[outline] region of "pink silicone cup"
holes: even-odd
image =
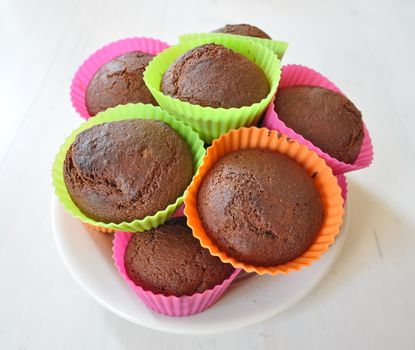
[[[176,217],[183,217],[184,215],[184,204],[182,204],[171,217],[173,218]]]
[[[113,260],[120,274],[128,284],[145,304],[149,308],[157,312],[165,315],[178,317],[185,316],[190,316],[201,312],[209,308],[219,299],[239,273],[241,269],[236,269],[223,283],[201,293],[197,293],[191,296],[184,296],[180,297],[174,296],[166,296],[148,291],[137,285],[130,279],[126,273],[124,263],[124,255],[126,247],[133,233],[124,232],[120,231],[116,231],[113,241]]]
[[[88,119],[90,116],[87,110],[85,102],[85,94],[89,82],[100,67],[111,60],[125,53],[138,50],[149,54],[156,55],[170,46],[166,43],[156,39],[141,37],[135,37],[133,38],[127,38],[113,42],[101,48],[86,59],[78,69],[73,78],[70,90],[71,101],[73,106],[82,118]]]
[[[341,193],[344,200],[343,206],[345,206],[345,205],[347,198],[348,189],[347,182],[346,178],[344,174],[340,174],[336,175],[338,185],[341,189]]]
[[[262,126],[275,130],[292,138],[316,152],[332,169],[334,174],[340,174],[364,168],[369,166],[373,159],[373,148],[369,132],[363,122],[364,137],[360,152],[357,158],[353,164],[347,164],[336,159],[327,154],[290,128],[286,126],[284,122],[279,119],[277,114],[274,109],[274,96],[266,111]],[[341,90],[337,87],[325,77],[312,69],[304,66],[291,64],[293,65],[285,65],[282,69],[281,79],[278,88],[282,88],[292,86],[305,85],[323,87],[342,94]]]

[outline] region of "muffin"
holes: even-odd
[[[213,44],[206,44],[192,49],[176,59],[163,76],[161,83],[161,91],[165,94],[177,99],[205,107],[226,108],[249,106],[260,101],[268,95],[270,89],[266,75],[257,65],[244,56],[221,45]]]
[[[261,38],[266,39],[271,39],[271,37],[266,33],[260,29],[255,26],[246,24],[228,24],[223,27],[215,30],[212,32],[217,33],[222,33],[238,35],[245,36]]]
[[[356,159],[360,151],[364,136],[363,123],[361,113],[349,99],[343,95],[328,89],[314,86],[293,86],[279,89],[276,96],[275,103],[275,111],[278,115],[278,118],[297,133],[301,134],[306,139],[334,158],[345,163],[352,164]]]
[[[114,107],[120,104],[135,103],[147,103],[157,105],[157,103],[146,86],[143,80],[143,73],[148,63],[155,56],[139,51],[133,51],[115,58],[102,66],[95,74],[89,83],[86,92],[86,106],[89,113],[92,116],[111,107]]]
[[[226,154],[216,162],[203,179],[197,194],[197,209],[203,228],[215,246],[237,261],[256,266],[276,266],[290,261],[302,255],[314,242],[324,220],[324,211],[319,192],[309,174],[293,160],[282,154],[263,149],[243,149]]]
[[[193,165],[191,152],[183,139],[168,125],[161,121],[138,119],[130,119],[96,125],[77,135],[67,152],[63,167],[64,181],[69,194],[75,205],[89,218],[106,223],[113,223],[130,222],[136,219],[142,219],[164,209],[182,195],[190,182],[193,174]]]
[[[177,296],[192,295],[196,293],[201,293],[220,284],[231,275],[234,270],[231,265],[222,263],[219,258],[210,255],[209,251],[201,247],[198,240],[193,236],[190,228],[186,226],[184,218],[170,220],[157,228],[141,233],[134,234],[128,243],[125,251],[124,260],[125,269],[128,276],[135,284],[141,286],[143,289],[168,296],[173,295]]]

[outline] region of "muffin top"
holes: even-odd
[[[164,209],[182,195],[190,182],[193,174],[192,154],[184,140],[166,123],[159,121],[139,119],[131,119],[95,125],[79,134],[68,150],[64,164],[64,180],[68,191],[75,205],[88,217],[100,222],[113,223],[130,222],[136,219],[140,219]]]
[[[257,27],[252,25],[246,24],[228,24],[223,27],[215,30],[212,32],[230,34],[246,36],[253,37],[268,39],[272,38],[266,33]]]
[[[318,147],[323,151],[340,161],[351,164],[355,161],[360,151],[362,145],[364,134],[362,117],[361,113],[349,99],[343,95],[330,90],[319,87],[307,86],[294,86],[279,89],[275,101],[275,110],[279,118],[288,126]]]
[[[207,44],[192,49],[176,59],[163,76],[161,84],[162,92],[175,98],[205,107],[225,108],[249,106],[260,101],[269,94],[269,86],[267,78],[263,71],[254,63],[245,57],[221,45]]]
[[[143,74],[146,67],[149,62],[154,56],[140,51],[133,51],[115,58],[102,66],[95,74],[89,83],[86,92],[86,106],[89,114],[93,116],[102,111],[120,104],[135,103],[147,103],[157,105],[157,103],[146,86],[143,80]]]
[[[222,263],[219,258],[210,255],[209,251],[201,246],[198,240],[192,236],[191,229],[186,226],[184,219],[173,219],[158,227],[146,232],[134,234],[127,245],[124,258],[126,273],[133,282],[147,290],[165,295],[173,295],[177,296],[192,295],[212,288],[221,283],[231,275],[234,270],[231,265]]]
[[[323,221],[324,209],[312,177],[294,161],[282,154],[260,149],[241,149],[224,156],[210,169],[201,184],[197,197],[197,208],[206,233],[220,250],[238,261],[258,266],[276,266],[292,260],[302,255],[314,241]]]

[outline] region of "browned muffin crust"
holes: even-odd
[[[222,263],[219,258],[212,256],[207,249],[202,248],[198,240],[194,238],[190,229],[186,225],[184,219],[174,219],[150,231],[134,234],[128,244],[125,252],[124,261],[127,274],[133,282],[147,290],[165,295],[173,295],[178,296],[191,295],[211,289],[229,277],[234,270],[231,265]]]
[[[340,161],[351,164],[356,160],[361,148],[364,136],[362,114],[349,99],[343,95],[330,90],[318,87],[308,86],[296,86],[279,89],[276,96],[275,105],[275,109],[279,118],[288,126],[325,152]]]
[[[272,38],[266,33],[257,27],[252,25],[246,24],[227,24],[225,26],[215,30],[212,32],[230,34],[246,36],[253,37],[268,39]]]
[[[161,89],[163,93],[184,101],[206,107],[225,108],[249,106],[260,101],[269,94],[269,86],[267,78],[262,70],[254,63],[245,57],[221,45],[207,44],[195,48],[182,55],[171,65],[162,78]]]
[[[143,80],[143,74],[146,67],[154,56],[140,51],[133,51],[120,56],[103,65],[95,74],[89,83],[86,92],[86,106],[89,114],[93,116],[102,111],[120,104],[135,103],[147,103],[157,105],[157,103],[146,86]]]
[[[211,168],[203,180],[198,193],[197,206],[203,227],[208,235],[219,249],[239,261],[257,266],[274,266],[288,262],[302,255],[314,241],[323,221],[324,210],[319,193],[312,179],[303,168],[294,161],[282,154],[260,149],[242,149],[224,156]]]
[[[128,222],[146,217],[166,208],[170,204],[174,203],[178,197],[182,195],[190,182],[193,174],[192,155],[185,141],[168,125],[160,121],[137,119],[126,120],[101,124],[88,129],[79,134],[67,152],[64,164],[64,180],[68,191],[75,205],[87,216],[97,221],[108,223],[115,223]]]

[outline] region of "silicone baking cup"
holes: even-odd
[[[287,42],[268,39],[237,35],[233,34],[219,33],[193,33],[191,34],[182,35],[178,38],[180,42],[183,42],[196,39],[205,37],[206,36],[210,36],[221,35],[242,38],[240,39],[250,40],[258,44],[268,48],[276,54],[281,61],[288,47],[288,43]]]
[[[141,37],[136,37],[132,38],[127,38],[113,42],[99,49],[86,59],[78,69],[73,78],[70,90],[71,101],[74,108],[84,119],[88,119],[90,116],[86,107],[85,96],[86,90],[90,81],[100,67],[115,58],[126,53],[134,51],[140,51],[154,55],[158,54],[169,46],[168,44],[156,39]]]
[[[219,299],[239,273],[240,269],[236,269],[223,283],[201,293],[197,293],[190,296],[166,296],[162,294],[156,294],[151,291],[143,289],[141,286],[135,284],[128,276],[125,270],[124,260],[124,256],[127,245],[133,233],[116,231],[113,242],[113,260],[120,274],[127,283],[144,303],[149,308],[159,313],[170,316],[190,316],[201,312],[209,308]]]
[[[114,233],[114,230],[103,227],[95,226],[87,223],[83,223],[84,226],[88,229],[98,231],[104,233]],[[172,217],[180,217],[184,216],[183,209],[184,211],[184,206],[182,203],[177,209],[171,216]]]
[[[67,151],[77,135],[83,131],[95,125],[104,123],[129,119],[149,119],[162,121],[170,125],[186,142],[192,154],[195,173],[201,163],[205,152],[204,146],[198,135],[188,126],[174,118],[160,108],[147,104],[127,104],[108,109],[85,122],[66,139],[55,158],[52,171],[53,181],[55,192],[61,202],[70,214],[85,223],[102,228],[112,230],[119,230],[131,232],[144,231],[158,226],[166,221],[179,207],[183,202],[183,196],[180,196],[176,201],[154,215],[145,217],[144,219],[120,223],[119,224],[98,222],[84,215],[76,206],[73,202],[66,188],[63,177],[63,166]]]
[[[102,233],[106,233],[109,234],[114,233],[114,230],[108,228],[102,227],[97,226],[83,222],[83,224],[87,229],[92,230],[98,231]]]
[[[235,129],[243,126],[255,124],[262,115],[275,93],[280,77],[280,63],[277,57],[268,49],[251,41],[228,35],[206,35],[205,37],[184,42],[166,49],[151,61],[144,73],[144,80],[147,86],[161,107],[197,131],[202,139],[208,143],[231,129]],[[220,44],[234,51],[243,55],[258,65],[264,72],[268,79],[270,91],[266,98],[257,103],[239,108],[218,108],[204,107],[176,99],[162,93],[160,89],[160,84],[164,74],[172,63],[180,56],[191,49],[209,43]]]
[[[325,252],[334,241],[339,232],[343,219],[343,199],[341,195],[341,190],[334,175],[323,159],[317,156],[317,154],[298,142],[276,132],[263,128],[250,127],[231,131],[213,142],[212,146],[208,148],[202,164],[189,187],[184,199],[185,207],[184,211],[188,226],[192,228],[193,235],[198,238],[202,246],[208,249],[212,255],[217,256],[225,263],[230,263],[236,268],[240,268],[248,272],[255,272],[261,275],[266,274],[274,275],[298,270],[313,263]],[[212,166],[224,155],[240,149],[258,148],[271,150],[285,155],[294,160],[306,170],[314,179],[315,184],[320,193],[325,215],[322,225],[315,241],[303,255],[287,263],[271,267],[264,267],[247,264],[238,261],[218,249],[210,239],[204,229],[197,210],[197,193],[204,177]]]
[[[341,194],[343,198],[344,202],[343,206],[344,205],[345,205],[347,199],[348,189],[347,180],[344,174],[339,174],[337,175],[336,175],[338,186],[339,186],[341,190]]]
[[[279,119],[277,114],[274,109],[274,97],[266,110],[262,126],[272,130],[276,130],[296,140],[310,149],[316,152],[319,156],[323,158],[332,169],[334,174],[340,174],[356,170],[367,167],[373,162],[373,148],[369,132],[363,122],[364,133],[364,137],[360,152],[357,158],[353,164],[347,164],[332,157],[314,145],[292,129],[286,126],[284,122]],[[282,68],[281,80],[279,86],[281,88],[292,86],[299,86],[303,85],[312,86],[316,86],[328,89],[343,94],[339,88],[337,87],[325,77],[319,73],[307,67],[299,65],[287,65]]]

